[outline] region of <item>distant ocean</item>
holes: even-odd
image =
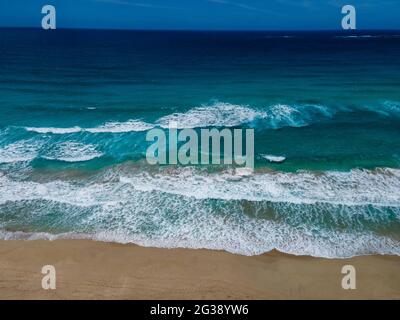
[[[260,254],[274,249],[291,254],[334,258],[371,254],[400,254],[400,32],[378,31],[353,34],[332,32],[186,32],[0,29],[0,239],[27,239],[86,238],[159,247],[207,248],[247,255]],[[238,178],[231,166],[150,166],[145,159],[147,129],[167,126],[170,120],[177,121],[182,128],[254,128],[256,171],[251,175]],[[269,162],[269,156],[285,157],[284,163]]]

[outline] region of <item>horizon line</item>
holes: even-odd
[[[51,31],[60,30],[77,30],[110,31],[130,31],[153,32],[336,32],[340,31],[350,33],[348,32],[381,31],[400,31],[400,29],[390,29],[386,28],[378,29],[357,29],[353,30],[333,29],[171,29],[167,28],[163,29],[150,29],[128,28],[110,28],[78,27],[57,27],[57,29]],[[42,30],[41,26],[0,26],[0,29],[29,29]]]

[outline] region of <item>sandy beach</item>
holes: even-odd
[[[84,240],[39,241],[0,241],[0,299],[400,299],[400,257],[388,256],[365,256],[342,260],[292,256],[275,252],[251,257],[235,255],[224,252],[205,250],[167,249],[147,248],[131,245],[125,245]],[[342,275],[341,268],[348,264],[354,265],[357,272],[357,290],[343,290],[341,286]],[[44,290],[41,286],[42,277],[41,270],[44,265],[53,265],[56,270],[56,290]]]

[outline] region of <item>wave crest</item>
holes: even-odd
[[[82,132],[97,133],[121,133],[146,131],[156,127],[169,128],[171,123],[176,124],[178,129],[191,128],[220,127],[233,127],[247,124],[257,121],[263,126],[274,129],[288,126],[299,127],[307,125],[321,117],[331,117],[333,113],[330,109],[324,106],[316,105],[289,105],[279,104],[260,109],[251,107],[246,105],[239,105],[221,102],[217,102],[212,104],[194,108],[184,112],[170,114],[160,118],[153,123],[148,123],[138,119],[132,119],[127,121],[119,122],[115,121],[106,123],[97,127],[89,128],[84,128],[77,126],[66,128],[44,127],[26,127],[25,130],[43,134],[70,134]]]
[[[207,105],[195,108],[183,113],[176,113],[160,118],[156,123],[162,127],[168,128],[170,123],[173,122],[177,124],[178,128],[189,128],[212,127],[232,127],[251,122],[257,119],[266,117],[266,112],[257,110],[248,106],[238,105],[227,103],[218,102],[211,105]]]

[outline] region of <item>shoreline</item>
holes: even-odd
[[[166,249],[142,247],[132,244],[124,244],[101,242],[90,240],[0,240],[0,299],[178,299],[341,299],[400,299],[400,257],[375,255],[354,257],[347,259],[331,259],[289,255],[275,251],[257,256],[242,256],[220,251],[201,249]],[[41,286],[42,276],[41,270],[44,265],[55,265],[57,290],[44,290]],[[341,273],[342,267],[350,264],[356,268],[356,290],[344,290],[341,286],[342,279],[345,275]]]

